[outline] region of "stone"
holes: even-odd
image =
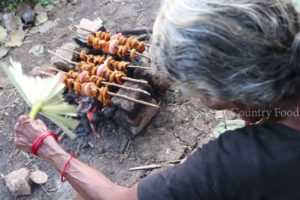
[[[39,45],[34,45],[29,51],[29,53],[35,56],[39,56],[44,53],[44,47],[42,45],[38,44]]]
[[[29,181],[29,170],[25,168],[21,168],[21,169],[14,171],[4,177],[6,184],[9,190],[12,194],[16,196],[29,195],[31,194],[31,189]]]
[[[30,9],[26,11],[21,15],[21,18],[24,24],[27,25],[34,25],[36,20],[36,15],[33,10]]]

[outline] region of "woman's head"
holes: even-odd
[[[202,95],[215,97],[225,101],[249,107],[265,107],[290,100],[297,100],[300,89],[300,32],[300,24],[297,13],[290,0],[177,0],[173,1],[165,1],[158,16],[154,27],[153,42],[151,51],[158,63],[169,76]]]

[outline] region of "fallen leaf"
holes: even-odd
[[[47,21],[47,22],[39,26],[39,32],[41,33],[45,33],[51,29],[52,28],[56,26],[57,26],[58,22],[57,24],[57,21]]]
[[[35,24],[36,26],[44,23],[48,21],[48,17],[46,12],[43,12],[37,15]]]
[[[19,31],[15,31],[11,33],[10,37],[6,43],[5,44],[6,47],[20,47],[22,44],[22,42],[25,36],[25,32],[22,30],[17,30]]]
[[[44,12],[45,12],[45,10],[43,6],[42,5],[38,3],[38,4],[35,5],[34,9],[35,13],[40,14]]]
[[[217,126],[213,131],[213,136],[216,138],[220,137],[219,136],[227,131],[231,130],[235,130],[243,127],[247,125],[246,124],[244,120],[239,120],[240,119],[236,120],[227,120],[224,122],[219,123]]]
[[[7,36],[7,31],[4,27],[0,25],[0,43],[4,42]]]
[[[9,48],[1,47],[0,48],[0,59],[1,59],[7,55],[10,50]]]
[[[21,30],[23,27],[23,25],[20,17],[19,16],[15,16],[14,13],[7,13],[3,16],[5,28],[9,31],[14,31]]]

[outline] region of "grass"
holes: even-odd
[[[8,10],[9,11],[15,11],[17,8],[20,2],[24,1],[22,0],[0,0],[0,6]],[[38,3],[39,3],[44,6],[48,5],[53,3],[53,0],[26,0],[30,3],[34,5]]]

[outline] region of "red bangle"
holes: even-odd
[[[66,180],[65,176],[67,169],[70,164],[71,160],[75,157],[74,155],[70,155],[69,159],[67,161],[64,166],[63,171],[61,173],[61,182],[65,182]]]
[[[58,142],[58,138],[56,134],[52,132],[47,132],[41,135],[33,142],[32,147],[32,153],[37,156],[38,156],[38,150],[42,143],[46,137],[51,136]]]

